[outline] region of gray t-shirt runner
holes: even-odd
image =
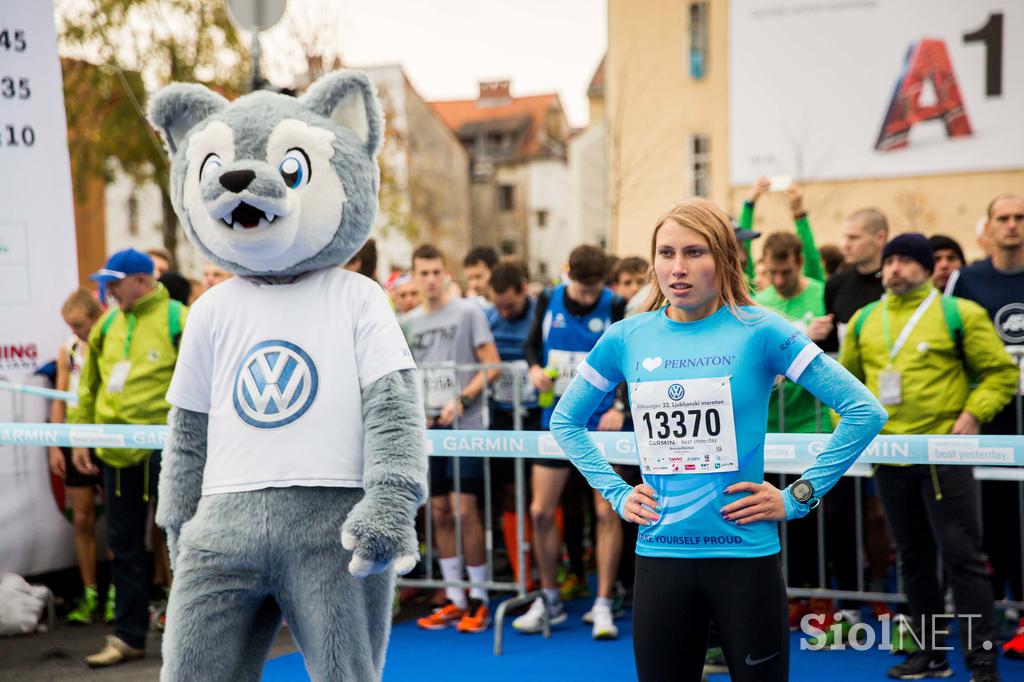
[[[481,345],[494,342],[493,336],[484,313],[478,304],[462,299],[453,298],[442,308],[433,312],[410,316],[404,320],[403,328],[410,348],[417,365],[447,362],[462,364],[477,362],[475,351]],[[474,377],[477,371],[429,370],[419,369],[427,417],[438,416],[447,402],[458,397],[460,392]],[[458,418],[459,429],[483,429],[482,395]]]

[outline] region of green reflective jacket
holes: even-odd
[[[109,311],[94,325],[89,337],[89,353],[81,374],[77,408],[68,411],[68,424],[165,424],[170,407],[165,398],[177,359],[177,348],[171,337],[170,300],[167,290],[158,282],[154,290],[139,299],[128,314],[116,308]],[[98,448],[95,453],[104,463],[117,468],[134,465],[141,461],[152,449],[112,449]],[[122,392],[110,393],[106,388],[115,365],[126,360],[132,363]],[[181,307],[181,329],[187,317],[187,308]]]
[[[927,309],[892,363],[901,376],[902,404],[885,405],[890,418],[882,432],[889,434],[949,434],[959,414],[966,410],[982,423],[990,421],[1012,398],[1016,390],[1019,370],[1004,348],[985,310],[975,303],[965,299],[955,298],[963,325],[962,350],[952,336],[940,301],[937,297]],[[879,396],[879,373],[889,365],[889,349],[919,305],[932,290],[931,281],[901,296],[887,295],[869,313],[855,335],[858,319],[867,309],[858,310],[851,319],[840,351],[839,362],[862,381],[874,395]],[[889,318],[889,343],[884,332],[886,310]]]

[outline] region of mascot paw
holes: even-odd
[[[401,553],[396,556],[390,553],[378,553],[374,555],[365,550],[373,543],[366,538],[360,539],[357,535],[347,530],[343,530],[341,536],[342,546],[347,550],[352,552],[353,556],[349,564],[349,571],[356,577],[363,578],[373,574],[381,573],[393,568],[397,574],[404,575],[411,571],[418,561],[418,553]]]
[[[393,563],[395,571],[397,575],[405,575],[412,571],[418,561],[418,556],[414,555],[403,555],[395,559]]]

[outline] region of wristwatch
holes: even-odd
[[[813,485],[805,479],[800,478],[790,486],[790,491],[794,499],[801,503],[807,503],[812,500],[814,492]]]
[[[620,400],[615,400],[613,405],[614,409],[624,413],[626,412],[627,408],[626,404]]]
[[[460,394],[459,398],[461,406],[463,410],[468,409],[473,402],[476,399],[465,394]]]

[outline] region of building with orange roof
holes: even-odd
[[[503,255],[515,255],[526,260],[534,278],[547,279],[557,276],[576,241],[569,234],[569,184],[567,161],[570,128],[557,93],[512,97],[508,80],[481,82],[477,99],[430,102],[434,111],[456,136],[469,154],[470,199],[473,240],[463,246],[465,251],[474,245],[491,245]],[[453,260],[460,260],[462,254],[449,254]]]

